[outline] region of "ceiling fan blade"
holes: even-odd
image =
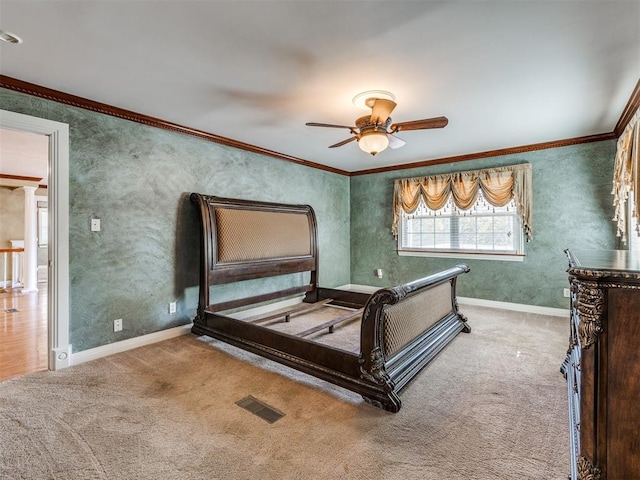
[[[394,149],[400,148],[406,144],[406,142],[398,137],[394,135],[390,134],[388,134],[389,146],[389,148]]]
[[[334,148],[342,146],[353,141],[357,139],[356,135],[347,139],[330,146],[327,148]]]
[[[448,119],[444,116],[427,119],[396,123],[391,125],[391,132],[394,133],[398,131],[418,130],[421,129],[444,128],[448,123]]]
[[[352,130],[356,128],[356,127],[347,126],[341,125],[329,124],[313,122],[307,122],[306,125],[309,126],[321,127],[340,128],[346,128]]]
[[[375,99],[372,106],[372,111],[371,120],[370,120],[372,124],[384,124],[397,104],[391,100],[385,99]]]

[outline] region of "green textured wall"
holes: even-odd
[[[468,263],[472,271],[459,279],[458,290],[460,296],[540,306],[566,308],[569,304],[562,291],[568,284],[566,272],[567,262],[563,250],[567,248],[578,249],[598,248],[605,249],[619,248],[614,229],[611,189],[616,143],[611,140],[486,159],[405,170],[351,177],[351,283],[380,286],[405,282],[449,267],[457,263]],[[397,178],[401,178],[500,166],[525,162],[531,163],[533,168],[533,240],[525,245],[526,257],[523,262],[515,262],[398,256],[396,239],[391,235],[393,182]],[[385,274],[382,280],[376,278],[373,271],[381,267]]]
[[[187,197],[193,191],[215,195],[266,201],[311,204],[315,210],[319,226],[320,280],[323,285],[334,286],[349,283],[349,179],[343,176],[219,145],[192,137],[147,126],[7,90],[0,89],[0,108],[69,124],[70,128],[69,190],[70,202],[70,341],[75,352],[187,323],[194,317],[197,302],[199,230],[195,209]],[[124,332],[112,333],[112,319],[124,318]],[[101,218],[102,232],[90,232],[91,217]],[[168,302],[178,300],[178,314],[168,315]],[[267,289],[286,280],[278,279],[272,285],[252,284],[252,288]],[[239,295],[227,288],[217,298]]]

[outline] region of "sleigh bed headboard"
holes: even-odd
[[[201,223],[200,300],[198,310],[220,311],[292,295],[309,292],[317,289],[318,260],[317,225],[313,209],[308,205],[292,205],[231,199],[193,193],[190,198],[199,208]],[[269,293],[226,302],[209,304],[210,286],[252,279],[268,277],[310,271],[309,284]]]

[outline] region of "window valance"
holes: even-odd
[[[613,220],[617,222],[617,236],[621,238],[625,244],[627,240],[627,217],[624,210],[628,199],[629,192],[634,192],[634,202],[629,207],[633,218],[640,221],[640,109],[638,109],[618,140],[614,171],[613,184],[614,206],[615,212]],[[640,224],[638,233],[640,237]]]
[[[480,190],[489,203],[499,208],[514,200],[528,242],[532,237],[532,168],[530,163],[516,165],[486,169],[395,180],[394,187],[392,233],[397,237],[399,220],[402,213],[410,214],[414,213],[422,201],[432,210],[440,210],[451,197],[456,206],[463,210],[467,210],[476,202]]]

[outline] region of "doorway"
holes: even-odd
[[[0,242],[2,269],[0,289],[0,380],[48,369],[48,217],[47,213],[48,199],[49,139],[46,135],[4,128],[0,128]]]
[[[43,288],[44,304],[46,311],[46,367],[53,370],[68,367],[71,363],[71,346],[69,342],[69,257],[68,252],[69,236],[68,201],[69,165],[69,129],[67,124],[52,121],[7,111],[0,109],[0,128],[46,136],[48,169],[47,176],[47,249],[46,288]],[[42,296],[37,300],[42,303]]]

